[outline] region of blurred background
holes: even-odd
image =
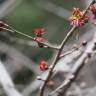
[[[46,33],[44,36],[44,38],[50,42],[56,44],[60,44],[63,39],[65,35],[71,27],[68,20],[68,17],[71,15],[73,7],[79,7],[82,9],[86,8],[86,6],[90,0],[0,0],[0,19],[5,22],[11,26],[15,29],[20,31],[24,33],[34,37],[35,36],[33,33],[33,29],[39,27],[44,27],[46,31]],[[41,74],[41,73],[38,67],[39,62],[43,59],[49,62],[49,66],[52,61],[54,57],[54,51],[50,49],[44,49],[36,47],[36,43],[31,40],[27,38],[17,34],[12,34],[8,32],[0,32],[0,56],[1,60],[6,68],[8,72],[11,76],[15,84],[17,89],[25,96],[33,96],[34,93],[36,96],[38,96],[36,93],[38,88],[34,91],[33,92],[29,84],[33,84],[33,80],[37,77],[36,76]],[[96,78],[96,77],[94,77],[95,71],[94,64],[93,67],[94,70],[91,72],[89,72],[88,68],[91,66],[89,65],[88,64],[89,67],[86,67],[84,73],[86,76],[84,74],[85,80],[86,82],[87,80],[89,84],[88,86],[94,85]],[[90,24],[89,26],[88,24],[81,29],[80,30],[80,36],[82,39],[81,41],[86,37],[89,41],[92,34],[87,35],[84,37],[81,37],[85,34],[85,30],[86,32],[90,29]],[[71,45],[72,47],[72,42],[77,43],[81,42],[79,40],[76,40],[75,35],[72,36],[74,37],[70,39],[68,43],[68,45]],[[82,80],[79,77],[79,81],[78,81],[76,86],[75,87],[80,89],[80,87],[78,83],[79,82]],[[0,96],[5,96],[5,94],[2,89],[1,93],[0,91]],[[70,94],[67,96],[86,96],[84,95],[74,95]],[[69,46],[68,48],[64,48],[70,50]],[[82,87],[85,83],[82,81],[83,82],[82,85]],[[85,95],[88,96],[94,96],[92,95]],[[62,78],[59,80],[63,80]],[[58,81],[56,78],[56,75],[55,78]]]

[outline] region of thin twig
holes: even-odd
[[[36,42],[37,42],[35,38],[34,38],[31,36],[21,32],[14,29],[10,26],[6,24],[7,26],[8,28],[9,26],[9,29],[4,27],[0,27],[0,29],[1,29],[14,33],[14,32],[24,36],[31,39],[32,40]],[[39,43],[45,46],[43,47],[45,48],[49,48],[58,50],[59,48],[59,46],[54,45],[48,42],[38,42]]]
[[[85,41],[86,44],[83,44],[83,41],[80,45],[76,46],[69,51],[65,52],[66,53],[61,54],[59,58],[61,59],[62,58],[65,56],[70,54],[77,50],[83,52],[85,51],[79,48],[84,47],[87,45],[87,41],[86,43]]]
[[[72,49],[72,50],[65,53],[61,55],[60,56],[61,59],[63,57],[70,54],[76,50],[78,49]]]
[[[61,58],[72,53],[77,50],[80,51],[84,51],[79,49],[81,46],[82,45],[79,46],[74,48],[69,51],[68,51],[63,54],[61,54],[59,58]]]

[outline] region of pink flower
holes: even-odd
[[[71,25],[79,27],[83,26],[87,21],[88,23],[88,18],[85,14],[83,17],[83,12],[81,12],[79,8],[74,8],[73,10],[73,14],[72,15],[69,19]]]
[[[44,38],[40,37],[36,37],[35,39],[38,43],[42,43],[46,40]]]

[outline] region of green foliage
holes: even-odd
[[[47,14],[44,10],[42,10],[34,5],[34,4],[29,2],[29,3],[24,2],[23,4],[22,2],[22,4],[18,6],[19,7],[15,9],[7,18],[7,19],[9,23],[10,24],[15,28],[18,30],[25,32],[30,35],[32,35],[32,33],[31,33],[33,28],[40,27],[38,26],[44,27],[45,22],[44,22],[48,15]]]

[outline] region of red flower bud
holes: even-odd
[[[88,18],[85,14],[85,16],[83,16],[83,12],[79,10],[81,9],[77,8],[74,8],[73,10],[73,14],[72,15],[69,19],[71,25],[79,27],[83,26],[84,24],[88,22]]]
[[[37,37],[36,36],[35,41],[37,41],[39,47],[42,48],[43,46],[43,44],[42,44],[45,40],[45,39],[41,37]]]
[[[36,40],[36,41],[40,43],[44,42],[45,40],[45,39],[41,37],[38,37],[34,39]]]
[[[39,69],[42,71],[44,71],[48,69],[48,65],[46,61],[42,60],[39,65]]]
[[[43,28],[36,28],[35,30],[34,28],[34,33],[35,33],[37,37],[41,37],[45,32],[45,29]]]

